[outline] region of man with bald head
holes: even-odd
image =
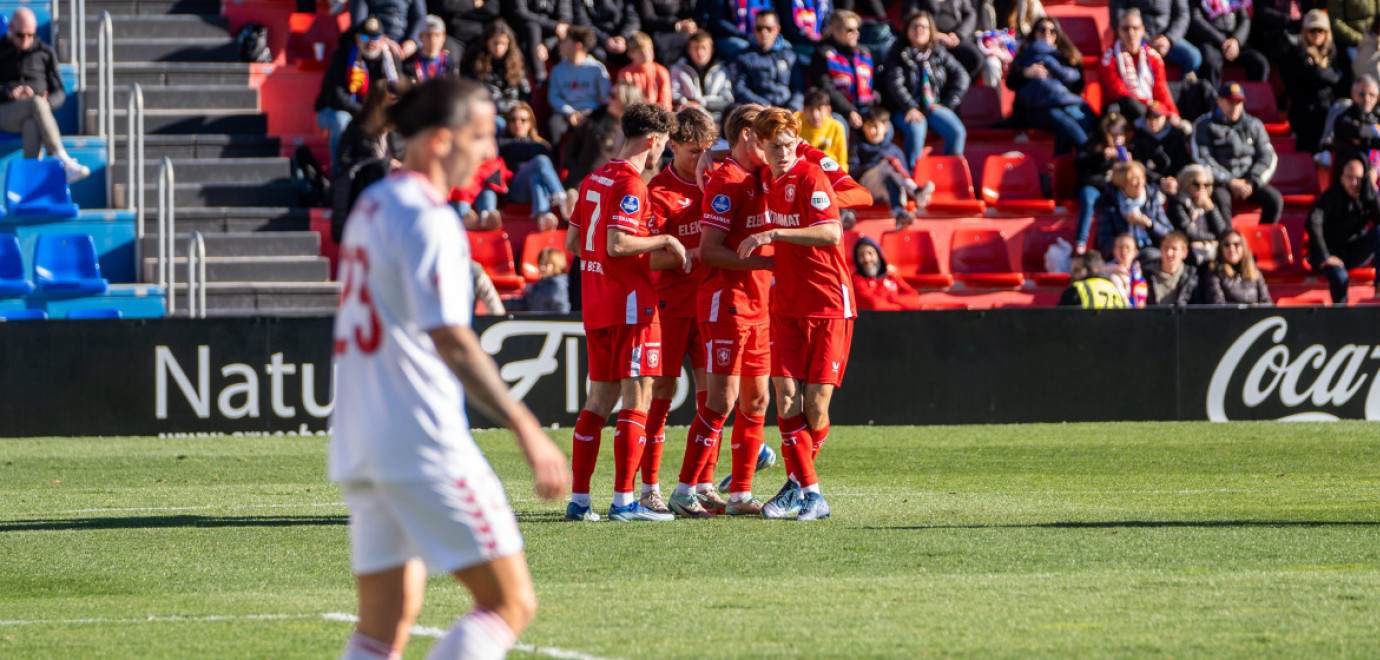
[[[91,172],[66,153],[61,144],[61,136],[52,112],[64,103],[66,96],[58,70],[56,54],[50,46],[39,41],[36,34],[37,22],[33,11],[21,7],[12,14],[7,34],[0,44],[0,131],[22,133],[24,158],[38,158],[41,148],[46,148],[48,155],[61,161],[69,183],[85,178]]]

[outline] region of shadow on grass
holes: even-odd
[[[540,523],[565,522],[564,516],[563,512],[555,511],[557,512],[519,512],[515,514],[520,523]]]
[[[311,516],[214,516],[179,515],[173,516],[120,517],[64,519],[48,519],[17,521],[0,521],[0,533],[15,531],[54,531],[132,529],[180,528],[263,527],[326,526],[346,526],[349,516],[341,515]]]
[[[1380,526],[1380,521],[1275,521],[1253,520],[1222,520],[1218,521],[1141,521],[1061,522],[1022,524],[958,525],[912,525],[890,526],[866,526],[859,529],[882,531],[899,530],[916,530],[1043,529],[1106,529],[1131,528],[1259,528],[1376,526]]]

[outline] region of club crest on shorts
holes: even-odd
[[[812,194],[810,201],[811,206],[818,210],[824,210],[830,207],[830,201],[826,192],[822,191],[817,191]]]
[[[794,203],[796,196],[796,188],[795,184],[787,184],[784,189],[784,196],[787,203]]]
[[[654,369],[659,367],[660,360],[659,359],[659,349],[649,348],[646,351],[646,362],[648,367]]]
[[[722,347],[715,351],[715,361],[717,366],[728,366],[732,356],[730,348]]]
[[[820,160],[820,166],[823,171],[828,172],[834,172],[840,169],[838,162],[828,156]]]
[[[626,195],[623,199],[620,204],[621,209],[630,214],[632,213],[636,213],[640,207],[640,202],[636,195]]]
[[[725,213],[729,211],[731,207],[730,199],[725,195],[720,194],[715,196],[711,203],[711,206],[713,210],[719,213]]]

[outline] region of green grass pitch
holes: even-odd
[[[834,517],[821,523],[734,519],[632,525],[560,522],[563,504],[536,502],[525,467],[505,434],[485,431],[477,436],[509,489],[526,537],[542,608],[522,642],[604,658],[1229,657],[1380,657],[1380,451],[1375,424],[1105,424],[960,427],[836,427],[819,465]],[[0,658],[336,658],[351,626],[322,615],[354,612],[344,510],[336,489],[324,479],[325,439],[320,437],[0,440]],[[444,629],[469,606],[461,588],[439,577],[431,582],[421,625]],[[595,507],[606,509],[611,491],[611,430],[607,430],[595,491]],[[662,480],[674,483],[684,438],[684,429],[670,431]],[[759,497],[772,495],[784,478],[779,464],[758,481]],[[406,657],[423,658],[434,639],[418,637]],[[568,448],[568,429],[552,435]]]

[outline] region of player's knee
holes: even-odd
[[[822,428],[828,425],[829,419],[827,404],[816,401],[811,401],[805,405],[805,413],[808,425],[814,429]]]
[[[508,622],[515,635],[520,635],[530,624],[534,620],[538,607],[536,595],[531,588],[526,588],[507,595],[498,609],[498,613]]]
[[[677,379],[672,377],[664,377],[655,379],[652,389],[652,397],[660,399],[669,399],[673,397],[675,393]]]
[[[739,407],[746,413],[751,415],[758,416],[765,414],[770,403],[770,395],[766,392],[760,392],[748,397],[740,397],[739,402]]]

